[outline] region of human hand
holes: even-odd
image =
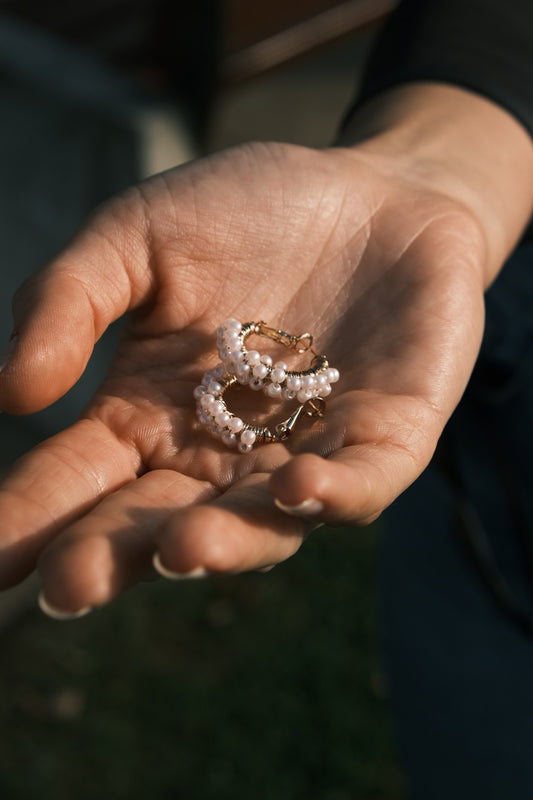
[[[257,144],[240,147],[158,176],[107,204],[54,262],[24,285],[14,301],[14,317],[18,343],[0,377],[0,407],[10,413],[30,413],[59,398],[82,374],[93,345],[111,321],[130,311],[127,330],[106,380],[78,423],[33,450],[16,464],[1,486],[0,580],[4,587],[18,582],[38,565],[48,606],[70,615],[105,603],[147,573],[154,553],[165,572],[188,575],[266,568],[292,555],[315,524],[364,524],[373,520],[426,467],[442,428],[463,391],[475,359],[483,326],[483,291],[492,257],[490,238],[475,205],[400,161],[373,146],[315,151],[284,145]],[[193,391],[205,369],[215,363],[214,331],[230,315],[244,321],[263,319],[293,333],[312,332],[318,347],[341,372],[322,423],[299,430],[288,442],[258,447],[246,456],[228,449],[197,427]],[[253,417],[258,401],[256,392],[241,393],[247,420]],[[274,497],[291,513],[276,507]]]

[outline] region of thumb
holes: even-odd
[[[96,342],[108,326],[130,308],[141,302],[148,290],[146,265],[148,236],[143,233],[147,226],[140,223],[134,204],[118,199],[104,207],[73,240],[67,248],[44,269],[36,273],[20,287],[13,300],[14,334],[0,362],[0,410],[15,414],[31,413],[46,407],[66,393],[82,375]]]

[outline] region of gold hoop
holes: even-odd
[[[289,400],[296,399],[302,404],[315,397],[326,398],[331,392],[331,384],[339,380],[339,371],[330,366],[325,355],[320,355],[313,350],[313,336],[308,333],[294,335],[271,327],[262,321],[242,323],[234,319],[227,319],[217,331],[217,349],[223,365],[228,374],[235,375],[238,381],[256,391],[262,390],[268,397]],[[247,350],[244,343],[246,338],[252,334],[263,336],[299,353],[311,353],[313,357],[311,364],[306,370],[300,371],[289,370],[284,361],[274,363],[270,355],[263,355],[256,350]]]
[[[210,433],[229,447],[236,446],[242,454],[250,452],[255,444],[282,442],[287,439],[302,414],[320,417],[325,413],[325,401],[320,397],[314,397],[301,404],[287,419],[279,423],[271,430],[268,426],[249,424],[229,410],[224,399],[224,392],[238,381],[236,376],[225,373],[224,366],[221,364],[213,370],[206,371],[201,385],[196,388],[194,393],[197,403],[197,415],[200,423],[205,426]]]
[[[217,348],[222,362],[204,374],[201,384],[194,389],[199,422],[214,436],[221,439],[228,447],[237,446],[241,453],[249,453],[255,444],[282,442],[289,436],[302,414],[322,417],[325,412],[325,397],[331,393],[331,384],[339,380],[339,373],[337,369],[330,367],[326,356],[317,354],[312,348],[313,338],[308,332],[296,336],[271,327],[264,322],[242,324],[234,319],[227,319],[217,332]],[[273,430],[265,425],[248,424],[229,410],[224,399],[225,391],[237,382],[257,391],[261,389],[271,398],[288,400],[297,399],[300,405],[289,417],[276,425]],[[313,357],[309,368],[300,372],[289,370],[284,362],[273,362],[270,356],[246,349],[243,341],[253,333],[268,338],[300,353],[310,352]]]

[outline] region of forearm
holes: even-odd
[[[468,209],[478,222],[485,243],[484,286],[489,285],[530,220],[533,212],[533,142],[528,132],[516,118],[498,105],[471,91],[455,86],[429,82],[419,82],[391,88],[371,99],[352,114],[340,138],[339,144],[357,147],[357,152],[377,159],[384,170],[403,173],[407,180],[416,179],[428,188],[445,194]]]

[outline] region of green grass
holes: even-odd
[[[3,640],[0,667],[0,796],[3,800],[142,799],[233,800],[400,800],[406,796],[393,748],[382,684],[376,629],[375,530],[323,530],[312,536],[298,556],[269,573],[173,584],[165,581],[139,586],[110,607],[76,622],[54,623],[37,612]]]

